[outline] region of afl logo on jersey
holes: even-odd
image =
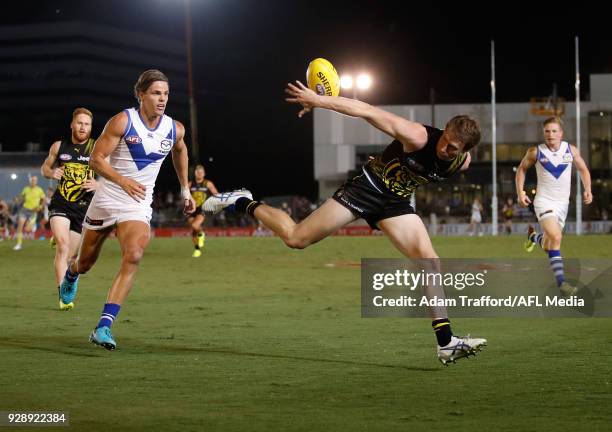
[[[126,136],[125,139],[126,143],[131,144],[140,144],[142,141],[140,137],[136,135],[128,135],[130,136]]]
[[[567,163],[572,161],[572,155],[568,153],[565,153],[562,158],[563,162]]]
[[[64,161],[68,161],[72,159],[72,156],[69,154],[61,154],[59,157],[60,160]]]

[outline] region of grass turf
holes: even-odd
[[[427,319],[360,319],[359,268],[354,265],[362,257],[399,258],[385,238],[336,238],[331,238],[304,251],[290,251],[277,239],[209,239],[202,258],[192,259],[189,239],[154,239],[147,250],[133,290],[113,327],[119,350],[111,353],[87,343],[87,336],[96,323],[120,258],[116,240],[109,240],[96,267],[82,278],[74,311],[58,312],[52,267],[52,251],[46,242],[25,242],[22,252],[11,251],[12,242],[0,242],[0,303],[2,323],[0,334],[0,411],[69,411],[72,430],[183,430],[264,431],[363,430],[504,430],[607,431],[612,427],[612,361],[612,319],[453,319],[455,332],[487,337],[490,344],[480,356],[445,368],[436,361],[434,337]],[[519,237],[486,238],[433,238],[436,249],[442,257],[525,257]],[[574,237],[564,238],[565,257],[612,257],[609,236]]]

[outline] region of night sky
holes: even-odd
[[[210,178],[223,189],[245,186],[253,189],[257,195],[299,194],[314,197],[317,190],[313,176],[312,118],[296,119],[297,108],[284,102],[284,86],[289,80],[304,79],[307,62],[316,57],[326,57],[340,72],[367,71],[374,76],[374,87],[359,98],[373,104],[429,104],[430,87],[435,89],[437,103],[474,103],[490,101],[490,39],[496,40],[498,102],[527,102],[531,96],[547,96],[556,82],[560,96],[574,99],[574,36],[580,36],[582,87],[583,97],[588,97],[588,74],[612,72],[612,32],[608,32],[608,16],[595,10],[576,11],[552,6],[518,7],[505,2],[494,14],[466,3],[453,3],[453,7],[409,4],[405,2],[361,1],[192,0],[194,81],[199,118],[201,154]],[[50,21],[82,20],[177,39],[184,39],[184,5],[183,0],[51,1],[8,3],[0,19],[2,25]],[[170,163],[164,169],[163,180],[172,185]]]

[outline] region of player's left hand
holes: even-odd
[[[88,178],[83,184],[82,188],[88,192],[96,191],[99,185],[99,184],[96,180],[92,178]]]
[[[186,216],[192,213],[196,210],[196,205],[194,200],[190,195],[189,198],[185,198],[184,201],[184,207],[183,212]]]
[[[588,205],[589,204],[591,203],[593,198],[592,193],[590,190],[585,190],[583,193],[584,204]]]

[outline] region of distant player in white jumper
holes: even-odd
[[[180,184],[186,214],[194,211],[195,204],[188,187],[188,151],[184,141],[185,130],[183,125],[164,114],[169,94],[168,78],[159,70],[147,70],[141,74],[134,87],[134,94],[139,102],[139,107],[127,109],[111,118],[96,142],[90,158],[89,164],[102,178],[85,217],[82,241],[77,260],[69,266],[60,287],[60,297],[64,304],[72,303],[77,291],[78,276],[89,271],[96,261],[105,240],[115,227],[121,250],[121,265],[109,291],[99,322],[89,338],[91,342],[110,350],[117,348],[110,328],[130,290],[141,259],[150,238],[151,205],[154,186],[163,160],[170,152]]]
[[[471,236],[475,235],[476,233],[480,236],[484,235],[481,228],[482,217],[481,213],[483,209],[483,207],[478,197],[476,197],[472,203],[471,212],[469,231]]]
[[[580,175],[584,189],[583,196],[584,203],[588,205],[592,202],[591,179],[587,166],[574,145],[562,140],[563,136],[562,120],[557,117],[550,117],[543,122],[544,143],[528,149],[516,172],[516,186],[518,201],[521,206],[526,207],[532,202],[523,189],[527,170],[535,164],[537,176],[537,191],[533,204],[536,215],[543,233],[537,233],[533,227],[529,227],[528,238],[525,244],[526,251],[531,252],[536,244],[548,253],[550,264],[558,286],[564,296],[574,295],[577,291],[577,287],[573,287],[564,280],[564,270],[563,259],[560,252],[562,237],[562,232],[567,214],[571,187],[571,167],[573,162]]]

